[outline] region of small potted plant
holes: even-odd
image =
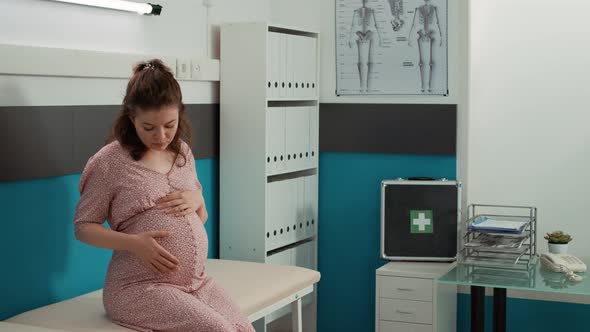
[[[548,241],[549,252],[556,254],[566,254],[567,252],[568,243],[574,239],[568,234],[561,231],[554,231],[547,234],[543,237]]]

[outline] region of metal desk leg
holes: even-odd
[[[493,320],[493,332],[506,332],[506,301],[507,292],[505,288],[494,288],[494,297]]]
[[[470,321],[471,327],[470,332],[484,332],[484,325],[485,293],[485,287],[477,286],[471,286],[471,323]]]

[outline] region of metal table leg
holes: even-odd
[[[302,332],[302,302],[301,298],[298,298],[297,300],[291,303],[292,317],[292,331],[295,332]]]
[[[493,332],[506,332],[506,301],[507,292],[505,288],[494,288],[494,297],[493,320]]]
[[[480,286],[471,286],[471,327],[470,332],[484,332],[484,325],[485,293],[485,288]]]

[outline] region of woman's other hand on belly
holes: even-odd
[[[204,225],[206,223],[208,216],[203,195],[201,190],[196,191],[177,191],[169,194],[158,200],[156,208],[165,209],[166,214],[177,216],[185,216],[196,212]]]
[[[158,238],[162,238],[170,236],[169,232],[159,231],[149,231],[134,235],[133,239],[133,243],[130,251],[139,257],[142,261],[144,265],[153,271],[159,273],[170,273],[178,271],[179,260],[160,245],[156,240]]]

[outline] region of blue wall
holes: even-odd
[[[432,156],[373,154],[321,153],[319,172],[319,220],[318,227],[319,235],[318,262],[321,279],[318,289],[318,331],[375,331],[375,270],[386,262],[380,259],[380,184],[383,179],[405,178],[413,176],[427,176],[439,178],[455,179],[456,169],[456,158],[452,156]]]
[[[541,332],[545,331],[549,332],[562,331],[589,331],[590,305],[544,301],[519,299],[509,298],[507,302],[507,331],[532,331]],[[457,332],[469,332],[470,328],[470,296],[466,294],[459,294],[457,308]],[[493,297],[486,297],[485,307],[486,331],[493,331],[492,323],[493,321]]]
[[[43,179],[0,183],[0,206],[3,234],[0,244],[3,261],[0,276],[0,320],[30,309],[76,296],[102,287],[111,251],[91,247],[76,240],[73,234],[73,226],[72,222],[79,195],[77,188],[80,174]],[[196,160],[199,178],[203,186],[209,214],[209,220],[206,225],[209,238],[209,257],[218,258],[218,159]]]

